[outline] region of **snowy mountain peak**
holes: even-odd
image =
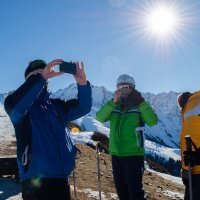
[[[152,105],[156,112],[158,116],[159,120],[158,124],[152,128],[146,127],[146,132],[147,138],[158,143],[171,147],[178,148],[179,146],[179,134],[181,125],[180,110],[177,104],[177,99],[178,93],[171,91],[168,93],[164,92],[156,95],[148,92],[142,94],[145,99]],[[113,93],[108,90],[103,86],[99,87],[95,86],[92,86],[93,107],[89,115],[91,118],[91,120],[96,118],[96,113],[101,106],[103,105],[109,100],[113,98]],[[56,96],[66,100],[70,98],[77,98],[77,88],[75,84],[71,84],[67,89],[57,91],[52,97]],[[86,131],[93,131],[90,126]],[[109,124],[107,122],[104,126],[109,128]],[[92,120],[91,123],[95,123]]]
[[[146,138],[153,141],[166,146],[175,148],[179,148],[179,134],[181,126],[181,122],[179,106],[178,108],[177,103],[177,99],[178,93],[171,91],[167,93],[166,92],[160,93],[156,95],[148,92],[142,94],[145,99],[152,105],[156,112],[158,116],[159,120],[157,125],[153,127],[146,127]],[[113,93],[108,90],[103,86],[99,87],[95,86],[92,86],[92,90],[93,106],[91,112],[86,116],[78,120],[77,123],[83,123],[80,125],[84,126],[86,131],[101,130],[107,134],[109,133],[109,123],[102,124],[95,121],[96,117],[96,113],[102,105],[103,105],[109,100],[113,98]],[[58,90],[57,92],[51,94],[51,98],[59,98],[66,101],[73,98],[77,98],[77,84],[70,84],[67,88]],[[0,94],[0,104],[2,104],[7,94]]]
[[[8,94],[6,93],[2,94],[0,94],[0,104],[4,104],[4,101],[6,97]]]

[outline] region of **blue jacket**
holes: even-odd
[[[89,82],[88,82],[87,86],[82,86],[78,85],[78,99],[73,99],[66,102],[59,99],[50,99],[46,88],[47,82],[40,74],[31,76],[13,93],[7,96],[4,103],[5,109],[9,116],[14,126],[17,142],[17,159],[21,181],[35,177],[48,178],[67,178],[73,169],[76,153],[76,148],[71,139],[69,134],[65,129],[68,122],[81,117],[90,112],[92,104],[91,89]]]

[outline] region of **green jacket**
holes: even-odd
[[[143,129],[139,127],[144,127],[145,123],[149,126],[154,126],[157,122],[157,117],[154,111],[146,101],[142,103],[138,106],[133,107],[127,110],[125,109],[120,109],[119,102],[115,104],[111,99],[98,111],[96,117],[101,122],[105,122],[110,120],[110,136],[109,151],[111,155],[121,156],[144,155],[144,138],[143,131],[137,129]]]

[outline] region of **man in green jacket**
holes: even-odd
[[[145,152],[144,147],[144,134],[143,136],[144,125],[152,126],[157,123],[157,117],[154,111],[151,107],[148,102],[146,102],[139,92],[135,88],[135,81],[131,75],[124,74],[118,77],[117,84],[117,90],[115,94],[113,99],[107,102],[98,112],[96,117],[99,121],[103,122],[110,121],[110,136],[109,151],[112,156],[112,163],[114,180],[117,192],[120,200],[145,200],[142,182],[143,173],[144,165],[144,156]]]

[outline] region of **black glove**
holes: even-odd
[[[134,105],[139,105],[143,102],[145,101],[140,92],[134,89],[130,95]]]
[[[184,151],[183,154],[184,162],[185,166],[189,166],[188,165],[190,161],[191,167],[192,167],[196,165],[200,165],[200,149],[199,147],[198,151]]]

